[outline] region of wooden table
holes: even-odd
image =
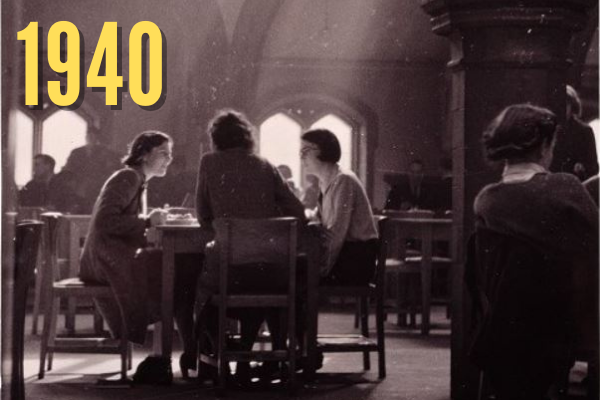
[[[421,241],[421,255],[422,259],[421,263],[422,307],[422,319],[421,332],[425,335],[429,333],[430,325],[431,291],[432,279],[433,241],[449,241],[452,249],[454,247],[451,242],[452,236],[452,219],[426,218],[389,218],[390,224],[395,229],[397,240],[416,239]],[[456,259],[452,255],[452,250],[451,251],[451,260]]]
[[[174,293],[175,257],[176,253],[202,253],[207,242],[213,239],[208,232],[201,230],[198,224],[193,225],[165,225],[157,226],[158,236],[158,243],[162,250],[162,277],[161,318],[162,323],[161,342],[161,354],[167,357],[171,357],[174,326],[173,315]]]

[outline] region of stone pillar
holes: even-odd
[[[569,65],[568,48],[573,32],[583,27],[588,19],[588,10],[596,0],[421,0],[422,8],[430,15],[434,33],[448,37],[451,48],[451,60],[448,65],[452,83],[448,122],[452,133],[453,173],[453,204],[456,268],[453,272],[453,292],[451,378],[451,398],[456,399],[475,399],[478,386],[478,373],[466,358],[469,330],[468,300],[464,294],[463,279],[466,241],[474,227],[473,200],[483,185],[499,179],[500,171],[489,166],[484,160],[480,140],[482,132],[493,117],[507,105],[528,102],[547,107],[564,119],[565,109],[565,87]]]

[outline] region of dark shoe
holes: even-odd
[[[133,376],[133,382],[137,384],[164,385],[172,385],[173,377],[170,358],[159,356],[149,356],[139,364]]]
[[[189,370],[197,370],[197,358],[195,354],[189,353],[182,353],[180,357],[179,362],[181,372],[183,379],[189,379]]]
[[[296,360],[296,371],[304,370],[306,367],[308,363],[308,361],[307,357],[297,357]],[[320,370],[323,366],[324,356],[322,351],[318,350],[316,361],[315,370]]]
[[[197,378],[200,383],[203,383],[210,380],[212,384],[218,381],[218,372],[217,368],[211,365],[201,362],[199,363],[198,376]]]
[[[258,376],[261,381],[265,381],[269,382],[275,379],[281,378],[282,372],[279,362],[269,361],[263,363],[258,369]]]

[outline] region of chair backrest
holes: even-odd
[[[383,293],[385,273],[385,265],[387,256],[387,252],[389,233],[389,227],[388,223],[389,219],[385,216],[381,215],[375,215],[373,218],[378,230],[378,248],[375,273],[373,282],[377,287],[381,288],[381,292]]]
[[[68,259],[68,277],[76,277],[79,273],[79,262],[82,249],[89,230],[91,219],[91,215],[62,215],[59,220],[59,230],[64,233],[58,237],[65,239],[66,237],[66,243],[61,243],[62,248],[59,252],[67,252],[63,255]]]
[[[231,265],[250,265],[255,264],[272,265],[286,269],[289,276],[288,284],[292,286],[295,279],[298,222],[296,218],[273,218],[271,219],[216,219],[213,224],[215,228],[217,244],[219,248],[220,270],[220,281],[219,290],[222,295],[227,293],[228,270]]]
[[[16,228],[14,286],[12,318],[12,363],[11,386],[11,399],[24,399],[23,365],[24,351],[24,328],[28,289],[34,276],[34,271],[39,255],[40,244],[42,237],[42,231],[43,223],[38,221],[33,222],[27,222],[18,224]]]
[[[484,367],[498,357],[524,352],[533,341],[539,343],[539,338],[544,338],[544,343],[558,345],[565,340],[565,334],[570,329],[569,307],[572,288],[569,268],[553,259],[545,252],[523,239],[484,228],[479,228],[470,242],[469,255],[465,269],[465,279],[472,299],[477,333],[471,345],[471,357],[479,366]]]

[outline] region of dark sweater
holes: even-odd
[[[536,244],[554,255],[570,259],[587,255],[598,262],[598,210],[584,187],[573,175],[561,173],[555,174],[537,174],[529,181],[517,183],[496,183],[486,186],[478,195],[474,204],[475,213],[479,223],[493,230],[518,237]]]
[[[574,175],[559,173],[539,173],[528,181],[516,183],[497,183],[486,186],[477,196],[474,206],[478,224],[498,232],[516,237],[534,245],[572,271],[572,282],[564,285],[572,285],[573,302],[577,320],[584,323],[581,341],[588,345],[597,342],[596,336],[597,332],[594,321],[597,317],[598,293],[598,226],[599,220],[598,209],[583,186]]]

